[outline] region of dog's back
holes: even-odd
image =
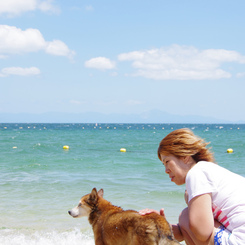
[[[99,227],[96,225],[97,229],[101,229],[100,233],[105,241],[107,245],[156,245],[179,244],[175,243],[171,229],[167,221],[162,217],[154,213],[143,216],[134,211],[119,211],[112,214],[108,213],[107,212],[103,218],[103,226]],[[99,241],[102,237],[97,237]]]
[[[165,218],[155,213],[148,214],[143,216],[137,212],[132,210],[127,210],[125,211],[121,208],[113,205],[103,198],[103,190],[101,190],[97,193],[96,189],[94,188],[91,193],[83,197],[80,202],[81,206],[85,205],[84,209],[89,210],[88,217],[89,221],[93,228],[95,243],[95,245],[175,245],[179,244],[174,238],[169,224]],[[69,213],[74,217],[71,210]]]

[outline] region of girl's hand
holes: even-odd
[[[160,208],[160,215],[164,217],[165,218],[166,218],[165,215],[163,207],[161,210]]]
[[[157,211],[153,209],[144,209],[139,211],[139,214],[143,216],[144,215],[152,213],[156,213],[164,217],[165,217],[164,211],[163,207],[160,211],[160,212]]]

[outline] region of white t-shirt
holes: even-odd
[[[237,174],[233,173],[226,169],[218,165],[211,162],[200,161],[189,171],[186,177],[186,187],[189,197],[188,202],[193,198],[200,195],[208,193],[212,193],[212,209],[214,217],[217,220],[227,229],[232,232],[232,239],[236,240],[238,244],[245,244],[245,178]]]

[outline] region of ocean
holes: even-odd
[[[164,208],[167,219],[171,223],[176,223],[181,210],[186,207],[184,200],[184,186],[177,186],[170,181],[162,165],[157,156],[158,145],[162,138],[173,130],[184,127],[192,129],[195,133],[209,142],[218,164],[227,168],[232,171],[245,176],[245,125],[233,124],[19,124],[0,123],[0,130],[0,244],[5,245],[94,245],[92,229],[88,222],[87,218],[74,219],[66,212],[77,205],[81,196],[91,192],[92,188],[104,188],[104,197],[115,205],[128,209],[140,210],[146,208],[159,209]],[[233,153],[227,154],[227,148],[233,148]],[[127,152],[121,152],[120,148],[125,148]],[[63,148],[64,145],[70,146],[68,150]]]

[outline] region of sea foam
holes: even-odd
[[[94,240],[92,232],[88,232],[82,233],[79,229],[75,229],[70,231],[60,232],[56,231],[48,232],[37,231],[29,233],[30,232],[8,229],[4,229],[0,231],[0,244],[3,245],[59,245],[94,245]]]

